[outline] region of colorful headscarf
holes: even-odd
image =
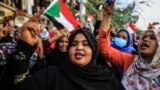
[[[136,56],[133,63],[132,64],[127,71],[123,77],[122,82],[122,83],[127,90],[160,90],[160,46],[159,48],[160,44],[160,37],[158,37],[158,32],[154,32],[153,30],[146,30],[148,31],[152,31],[156,37],[157,43],[158,41],[158,46],[154,56],[150,64],[147,63],[141,55]],[[141,39],[142,41],[142,38],[144,34],[142,34]],[[143,32],[146,33],[146,32],[147,31]]]

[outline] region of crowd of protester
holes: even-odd
[[[88,25],[81,25],[76,29],[70,32],[64,28],[59,30],[52,27],[50,31],[45,28],[46,25],[43,22],[40,17],[44,13],[44,8],[37,12],[25,23],[21,26],[15,25],[10,25],[10,20],[14,20],[16,16],[8,17],[3,18],[0,22],[3,26],[0,30],[0,90],[67,90],[160,90],[160,54],[159,41],[160,37],[159,32],[152,30],[148,30],[144,31],[140,37],[138,44],[135,44],[135,39],[132,33],[128,30],[124,28],[115,31],[114,26],[111,26],[111,22],[114,11],[114,3],[110,4],[105,3],[102,8],[94,25],[94,31],[91,30]]]

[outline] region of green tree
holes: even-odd
[[[131,15],[132,11],[128,9],[124,10],[123,11],[121,10],[115,10],[115,12],[112,19],[112,25],[116,28],[120,28],[124,26],[124,25],[128,23],[131,18]],[[86,17],[89,15],[91,15],[96,16],[98,13],[98,9],[96,8],[98,4],[99,4],[105,0],[88,0],[88,4],[87,2],[85,6],[86,6],[86,14],[85,18]]]

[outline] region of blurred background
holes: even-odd
[[[160,4],[159,0],[116,0],[115,7],[115,12],[113,16],[112,23],[112,25],[116,28],[118,28],[127,27],[130,21],[131,22],[132,21],[137,29],[140,31],[145,30],[152,26],[157,29],[160,27],[159,25],[160,21],[160,12],[157,10],[160,9]],[[22,24],[29,19],[27,18],[31,16],[36,12],[43,7],[47,8],[46,7],[54,0],[0,0],[0,19],[4,17],[5,16],[9,16],[14,14],[14,12],[18,13],[18,17],[17,15],[14,23],[18,24]],[[76,18],[79,14],[80,17],[84,19],[84,21],[88,19],[87,18],[91,17],[91,19],[95,20],[97,16],[98,12],[101,8],[105,0],[63,0],[70,9],[75,16]],[[44,15],[44,21],[48,27],[51,23]]]

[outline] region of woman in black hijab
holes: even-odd
[[[33,25],[37,25],[36,24],[29,22],[23,25],[23,27],[28,26],[33,29],[26,30],[28,29],[26,28],[25,27],[24,31],[22,27],[22,32],[21,39],[18,43],[16,50],[16,52],[11,55],[10,58],[7,63],[7,66],[4,73],[5,74],[3,78],[2,83],[1,85],[5,87],[0,90],[6,89],[4,90],[13,90],[13,88],[15,88],[19,90],[122,90],[124,89],[122,85],[114,75],[107,68],[97,65],[96,64],[96,59],[98,51],[97,50],[97,45],[96,40],[92,34],[89,30],[81,29],[75,30],[71,35],[69,39],[69,43],[67,51],[68,51],[68,59],[60,66],[62,67],[49,67],[45,69],[41,70],[34,74],[29,76],[27,76],[28,66],[29,57],[31,56],[34,50],[34,46],[37,44],[36,39],[32,37],[30,33],[28,31],[32,30],[36,31]],[[30,40],[26,39],[27,36],[29,38],[33,40]],[[32,35],[34,36],[33,33],[32,31]]]
[[[67,56],[67,52],[68,40],[68,36],[64,35],[61,37],[56,41],[54,49],[51,50],[51,53],[47,54],[45,57],[46,62],[46,66],[59,66],[66,60]]]
[[[75,65],[73,60],[70,60],[66,61],[62,67],[63,72],[65,73],[68,78],[76,84],[77,84],[79,88],[78,90],[123,90],[123,88],[119,81],[118,80],[109,69],[108,69],[104,66],[105,67],[96,64],[97,62],[96,58],[97,58],[98,53],[97,42],[94,36],[90,31],[91,30],[84,29],[80,29],[72,33],[69,39],[69,43],[68,48],[70,59],[71,59],[70,50],[70,49],[76,45],[77,45],[77,47],[74,48],[78,51],[75,51],[75,57],[79,58],[80,56],[82,59],[83,55],[85,57],[89,57],[90,56],[86,54],[87,50],[86,51],[84,50],[85,54],[84,52],[83,54],[83,48],[84,49],[86,48],[84,47],[88,45],[91,49],[92,51],[92,56],[90,61],[87,65],[83,66],[79,61],[79,64]],[[75,39],[78,34],[83,34],[86,39],[87,42],[85,42],[85,39],[81,41],[77,41]],[[83,42],[84,46],[82,47],[78,47],[78,43],[79,42]],[[76,53],[81,54],[82,54],[82,55],[76,56]],[[79,40],[81,36],[78,37]],[[79,50],[81,50],[82,48],[82,51]]]

